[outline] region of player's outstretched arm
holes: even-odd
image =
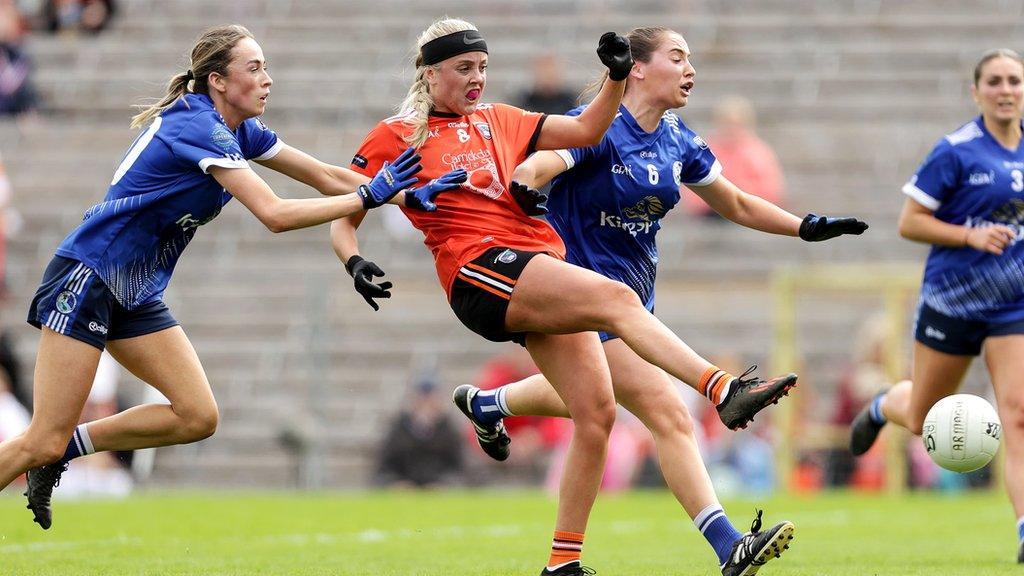
[[[953,247],[969,247],[980,251],[1000,255],[1016,236],[1015,230],[1003,225],[998,225],[982,228],[975,228],[943,222],[934,216],[934,212],[911,198],[907,198],[899,219],[898,228],[901,236],[910,240],[929,244]]]
[[[797,236],[806,241],[820,241],[847,234],[860,235],[868,228],[867,224],[854,218],[832,218],[810,214],[802,219],[766,200],[743,191],[725,177],[720,176],[707,186],[691,186],[690,188],[713,209],[725,218],[749,228],[780,235]]]
[[[529,216],[539,216],[548,213],[546,203],[549,196],[538,190],[567,169],[566,163],[557,153],[550,151],[541,151],[532,155],[514,170],[510,184],[509,191],[520,208]]]
[[[372,180],[357,172],[346,168],[325,163],[291,146],[285,145],[281,151],[271,159],[259,162],[263,165],[310,186],[327,196],[331,196],[360,193],[360,186],[371,184]],[[456,188],[466,180],[466,172],[460,169],[448,173],[420,187],[408,189],[391,196],[386,202],[426,211],[432,211],[437,208],[433,201],[438,194]],[[411,149],[402,154],[401,159],[407,154],[417,163],[419,159]]]
[[[285,144],[277,154],[268,160],[256,161],[260,164],[305,184],[315,189],[324,195],[331,196],[350,194],[355,192],[357,187],[369,182],[369,178],[352,170],[323,162],[300,150]]]
[[[550,115],[546,118],[535,146],[537,150],[549,150],[589,146],[598,144],[618,112],[618,108],[624,93],[625,81],[633,67],[628,39],[611,32],[606,32],[600,40],[597,52],[602,62],[608,69],[608,77],[595,98],[579,116]]]
[[[265,181],[249,168],[235,169],[212,167],[211,174],[227,191],[237,198],[269,229],[274,232],[286,231],[325,223],[364,210],[380,206],[404,189],[416,182],[415,175],[422,167],[418,163],[419,157],[410,149],[399,156],[393,164],[385,163],[377,174],[366,184],[358,186],[355,194],[322,198],[298,199],[283,199],[277,196]]]

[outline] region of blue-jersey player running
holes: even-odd
[[[416,182],[419,158],[409,149],[370,179],[348,169],[327,165],[285,144],[257,118],[264,112],[272,81],[261,49],[249,31],[239,25],[206,30],[192,50],[190,70],[173,78],[163,99],[134,117],[133,126],[146,126],[117,167],[104,200],[86,211],[83,221],[60,245],[31,304],[28,322],[42,329],[34,377],[34,415],[26,432],[0,444],[0,489],[28,471],[28,506],[44,530],[51,525],[50,496],[71,459],[96,451],[136,449],[191,442],[211,436],[217,427],[218,409],[205,374],[193,347],[162,299],[177,260],[199,227],[213,219],[233,196],[274,232],[316,225],[394,200],[419,209],[432,210],[435,194],[456,187],[466,174],[451,172],[417,189],[399,192]],[[171,405],[148,404],[76,427],[104,347],[123,366],[164,394]],[[327,198],[294,200],[280,199],[248,165],[250,159],[320,190]]]
[[[1020,382],[1024,369],[1024,232],[1024,148],[1021,144],[1024,97],[1024,64],[1019,54],[1006,48],[986,52],[975,67],[972,95],[981,115],[939,140],[928,157],[902,190],[907,197],[899,222],[899,233],[907,239],[932,245],[926,264],[915,322],[912,378],[876,396],[853,421],[849,446],[856,456],[868,451],[887,421],[920,435],[927,411],[940,399],[956,392],[973,358],[984,351],[1005,439],[1005,484],[1017,518],[1018,562],[1024,564],[1024,388]]]
[[[534,154],[514,172],[512,187],[524,208],[536,214],[544,212],[539,203],[544,197],[534,189],[553,179],[547,216],[566,244],[567,261],[624,283],[653,311],[658,252],[655,241],[662,217],[678,203],[680,186],[690,187],[723,216],[748,227],[811,241],[864,232],[867,225],[854,219],[835,219],[811,215],[802,220],[762,199],[744,193],[720,175],[721,166],[706,143],[669,110],[686,105],[695,76],[687,43],[678,33],[661,27],[635,29],[628,36],[634,61],[619,113],[602,140],[595,146]],[[784,521],[762,531],[760,511],[750,531],[742,535],[728,520],[715,494],[696,443],[692,419],[667,373],[643,360],[614,334],[601,333],[617,401],[644,421],[656,440],[660,462],[667,484],[717,554],[721,571],[727,576],[754,574],[762,564],[782,553],[793,536],[794,524]],[[489,455],[498,459],[507,458],[509,440],[500,419],[512,415],[570,416],[562,401],[541,374],[488,392],[464,385],[455,391],[455,402],[476,425],[479,443]],[[690,350],[690,370],[699,377],[687,382],[716,404],[722,421],[732,429],[745,427],[758,411],[782,397],[797,382],[794,374],[766,380],[731,376]],[[579,567],[570,566],[548,574],[577,574]]]

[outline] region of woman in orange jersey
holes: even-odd
[[[433,217],[404,210],[434,255],[439,279],[458,318],[473,331],[492,341],[515,341],[526,346],[536,363],[560,395],[576,425],[562,480],[556,528],[550,559],[542,574],[575,575],[584,573],[579,561],[585,528],[600,483],[615,406],[610,375],[597,331],[613,332],[644,359],[686,382],[713,380],[712,385],[731,389],[728,397],[747,412],[734,420],[737,428],[795,384],[795,374],[765,382],[753,379],[740,381],[704,361],[645,309],[636,293],[626,285],[564,261],[564,245],[550,224],[527,216],[507,187],[513,171],[532,151],[594,145],[600,141],[617,112],[632,63],[627,40],[610,32],[602,36],[597,52],[610,74],[592,103],[577,117],[535,114],[506,105],[479,103],[485,86],[488,55],[485,40],[471,23],[447,18],[434,23],[419,37],[415,79],[399,115],[381,122],[370,132],[353,161],[354,169],[369,174],[397,151],[413,145],[422,157],[422,179],[463,168],[469,176],[462,189],[439,198]],[[383,274],[376,265],[360,257],[355,232],[363,214],[336,221],[332,226],[332,243],[364,298],[388,297],[389,284],[373,285],[372,278]],[[501,423],[478,427],[478,439],[489,454],[507,454],[507,437]],[[463,407],[467,399],[455,399]]]

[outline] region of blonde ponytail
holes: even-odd
[[[429,134],[429,114],[434,105],[433,97],[429,94],[429,87],[425,78],[427,66],[421,65],[421,58],[417,57],[417,72],[413,83],[399,108],[399,113],[409,116],[403,121],[413,127],[413,131],[403,139],[408,145],[418,148],[425,142]]]
[[[147,125],[180,98],[189,92],[189,84],[192,80],[192,76],[189,71],[172,77],[168,84],[167,91],[164,97],[152,105],[136,105],[135,107],[142,110],[132,118],[130,127],[133,129]]]
[[[241,25],[227,25],[208,29],[201,36],[191,51],[190,66],[189,70],[171,78],[164,96],[155,103],[132,106],[142,111],[132,117],[131,128],[145,126],[188,93],[209,94],[208,78],[210,73],[217,73],[223,76],[228,75],[228,67],[231,61],[231,53],[236,44],[244,38],[253,38],[253,34]]]

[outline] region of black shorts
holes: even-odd
[[[55,255],[46,269],[42,281],[31,303],[27,321],[37,328],[47,327],[57,332],[91,345],[102,350],[106,341],[134,337],[156,332],[179,324],[163,301],[158,300],[143,304],[131,310],[126,309],[117,302],[113,294],[94,271],[79,261]]]
[[[1024,334],[1024,321],[998,324],[987,322],[955,318],[943,315],[921,302],[918,308],[914,326],[915,339],[931,349],[949,354],[976,356],[981,353],[983,342],[987,337],[1017,334]]]
[[[504,247],[494,247],[460,268],[451,289],[450,305],[461,322],[471,330],[489,340],[497,342],[512,341],[525,346],[525,332],[512,333],[505,330],[505,319],[510,299],[516,283],[523,270],[531,259],[542,252],[523,251]]]

